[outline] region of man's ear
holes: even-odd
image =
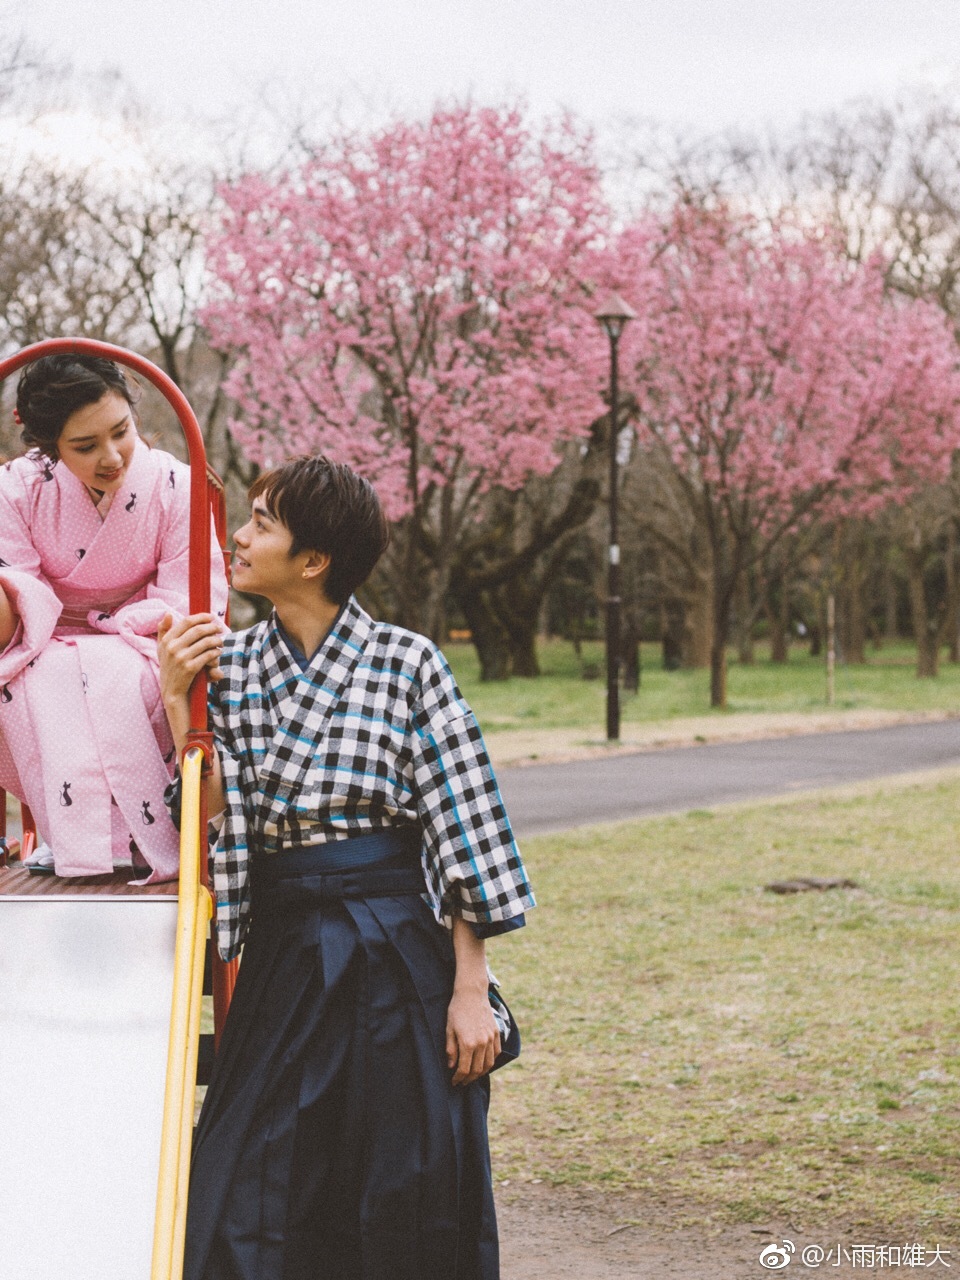
[[[310,551],[304,563],[302,574],[303,579],[310,579],[325,578],[331,564],[331,556],[327,553],[316,551]]]

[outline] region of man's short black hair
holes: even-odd
[[[292,536],[291,557],[306,549],[328,554],[332,561],[324,583],[325,594],[332,603],[343,604],[368,577],[388,545],[389,529],[378,497],[371,484],[344,464],[334,463],[323,455],[299,457],[258,477],[247,493],[251,501],[260,498],[271,515],[288,529]]]

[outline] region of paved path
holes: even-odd
[[[533,835],[593,823],[694,809],[904,773],[960,765],[960,721],[945,721],[872,730],[828,733],[769,740],[712,744],[565,763],[500,768],[497,774],[511,820],[519,836]]]

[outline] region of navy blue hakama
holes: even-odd
[[[487,1135],[488,1079],[454,1088],[445,1055],[446,1016],[455,974],[452,941],[421,896],[424,882],[418,861],[406,853],[337,870],[338,844],[266,855],[254,862],[251,924],[235,993],[196,1134],[190,1188],[184,1280],[499,1280],[499,1260]],[[359,842],[343,841],[342,857]]]

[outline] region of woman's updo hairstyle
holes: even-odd
[[[26,447],[34,447],[53,460],[58,457],[57,442],[66,422],[75,411],[96,402],[109,393],[119,394],[133,408],[139,398],[139,389],[129,385],[118,365],[101,357],[71,354],[46,356],[26,366],[20,377],[17,392],[17,418],[22,427],[21,438]]]

